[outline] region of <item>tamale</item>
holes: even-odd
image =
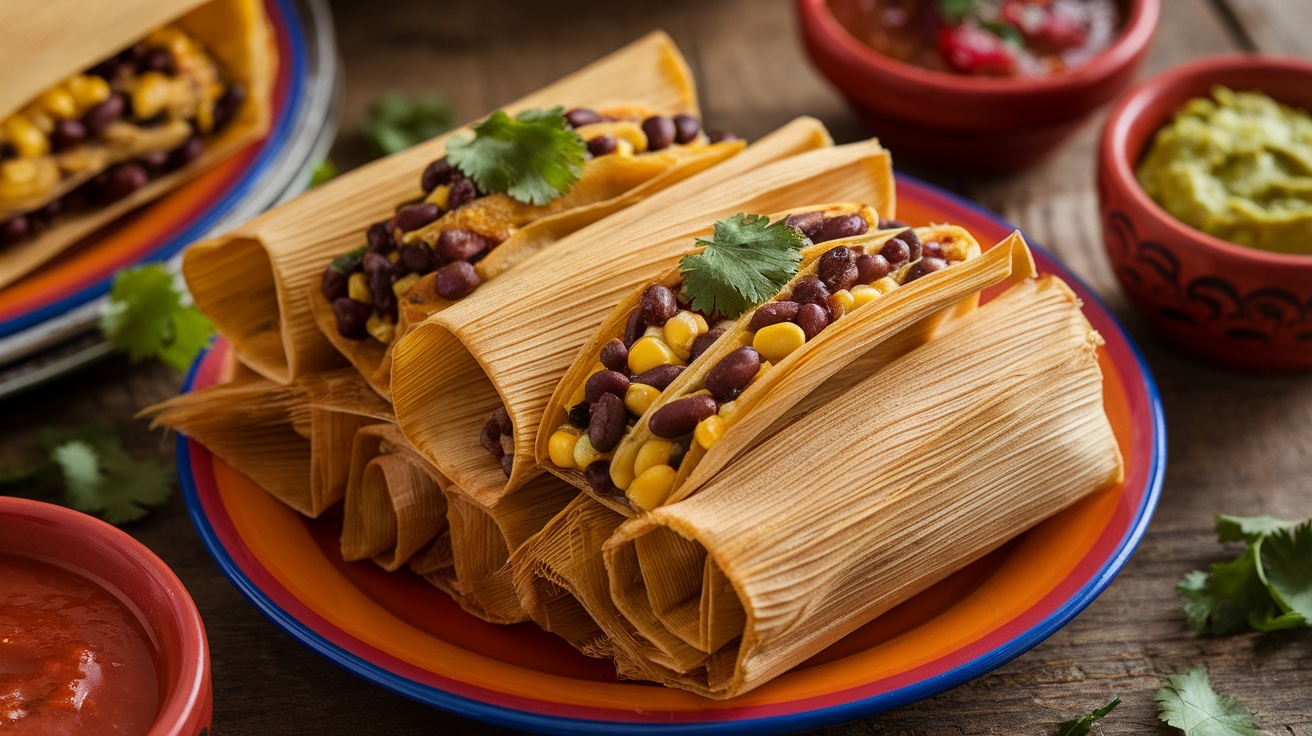
[[[116,6],[112,14],[88,13],[76,0],[12,0],[0,13],[0,162],[0,286],[15,281],[124,214],[164,194],[255,141],[267,131],[277,58],[261,0],[189,0],[145,3],[134,0]]]
[[[794,423],[717,474],[695,495],[625,522],[603,548],[615,605],[645,637],[667,648],[680,665],[662,670],[661,682],[709,697],[729,698],[751,689],[798,664],[860,626],[1083,497],[1121,482],[1124,465],[1102,402],[1102,377],[1096,356],[1101,339],[1080,313],[1077,297],[1057,278],[1024,281],[829,403]]]
[[[763,138],[738,156],[579,232],[456,305],[431,317],[398,342],[394,355],[393,394],[399,425],[413,446],[470,495],[489,505],[539,472],[532,456],[539,422],[555,383],[615,303],[631,290],[674,265],[692,236],[703,234],[708,222],[743,211],[775,211],[800,201],[856,201],[868,203],[880,217],[891,217],[895,205],[889,154],[874,141],[806,152],[778,161],[781,152],[797,152],[796,126],[812,127],[803,121]],[[482,428],[499,408],[506,412],[506,425],[498,435],[513,437],[509,478],[499,460],[483,449]],[[622,255],[616,255],[616,243],[626,244]]]
[[[444,151],[447,139],[470,131],[464,127],[348,173],[242,225],[224,236],[194,245],[184,255],[183,270],[195,300],[246,363],[271,380],[285,383],[302,374],[343,364],[343,359],[319,330],[305,296],[333,257],[351,250],[361,237],[361,225],[390,218],[397,203],[421,196],[419,172]],[[599,108],[616,100],[641,100],[655,109],[693,109],[696,96],[686,64],[666,34],[655,32],[579,71],[502,108],[510,113],[567,102]]]

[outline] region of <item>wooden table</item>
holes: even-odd
[[[1056,158],[1023,175],[997,180],[964,179],[948,173],[905,168],[994,209],[1055,252],[1103,296],[1139,343],[1159,383],[1169,426],[1169,467],[1158,513],[1138,551],[1112,586],[1072,623],[1026,654],[986,676],[918,704],[818,732],[831,736],[863,734],[1048,734],[1057,723],[1120,695],[1124,702],[1101,729],[1108,734],[1169,733],[1156,719],[1152,699],[1163,675],[1205,665],[1216,688],[1247,703],[1264,729],[1283,736],[1312,736],[1312,636],[1307,631],[1201,640],[1187,631],[1173,587],[1182,575],[1225,556],[1211,532],[1215,513],[1312,516],[1312,377],[1252,377],[1212,370],[1177,355],[1160,345],[1119,290],[1102,252],[1094,186],[1094,124]],[[791,4],[783,0],[535,1],[436,4],[422,0],[335,0],[335,11],[346,77],[345,124],[333,157],[344,168],[365,158],[354,131],[369,102],[390,88],[448,94],[462,120],[477,115],[574,69],[655,27],[674,36],[696,70],[707,120],[753,138],[800,114],[819,117],[841,142],[865,137],[833,89],[812,70],[798,42]],[[320,659],[267,622],[222,576],[192,530],[180,497],[128,530],[160,554],[186,583],[206,620],[213,657],[216,734],[493,734],[504,730],[442,713],[373,687]],[[0,434],[0,459],[35,444],[38,427],[106,420],[118,428],[135,454],[171,458],[172,443],[131,418],[137,409],[177,392],[181,380],[164,368],[113,362],[0,406],[6,420]],[[1164,13],[1146,75],[1194,57],[1249,49],[1307,55],[1312,53],[1312,3],[1307,0],[1163,0]]]

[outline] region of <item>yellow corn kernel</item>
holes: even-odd
[[[29,117],[21,114],[15,114],[5,121],[3,129],[4,137],[17,151],[20,157],[35,158],[45,155],[49,150],[49,140],[40,130]]]
[[[403,297],[422,277],[417,273],[412,273],[393,282],[392,289],[395,295],[399,298]]]
[[[831,321],[837,320],[853,309],[855,304],[855,299],[853,295],[850,291],[844,289],[834,292],[831,296],[829,302],[831,317]]]
[[[699,335],[704,334],[709,331],[709,326],[705,317],[698,313],[694,312],[690,312],[697,325]]]
[[[622,137],[617,140],[617,146],[615,154],[626,157],[632,157],[635,153],[635,149],[632,143]]]
[[[570,431],[562,429],[553,433],[549,440],[549,456],[552,463],[558,467],[565,469],[575,469],[574,452],[580,435]]]
[[[450,189],[450,185],[439,185],[430,193],[426,199],[427,202],[435,204],[444,211],[448,209]]]
[[[19,159],[12,159],[0,163],[0,175],[6,182],[14,184],[26,184],[36,179],[39,172],[36,162]]]
[[[606,454],[598,451],[592,444],[589,437],[585,432],[579,435],[575,444],[573,452],[573,456],[575,467],[580,470],[586,469],[589,465],[598,460],[606,458]]]
[[[767,360],[773,363],[778,363],[806,342],[805,334],[801,327],[793,323],[783,322],[764,327],[756,332],[753,338],[753,347]]]
[[[353,300],[367,304],[373,304],[372,294],[368,284],[368,279],[367,275],[361,272],[351,274],[348,278],[348,296]]]
[[[700,329],[697,321],[700,316],[688,311],[680,311],[666,322],[663,331],[664,340],[681,359],[685,360],[690,356],[693,343],[698,336],[706,331],[705,320],[701,318]]]
[[[72,97],[79,112],[84,112],[108,99],[111,93],[111,89],[107,81],[100,77],[92,75],[79,75],[69,79],[64,86]]]
[[[714,443],[722,436],[727,426],[725,420],[716,414],[699,421],[694,431],[694,438],[703,449],[709,450]]]
[[[366,329],[370,335],[380,342],[386,344],[390,343],[395,335],[395,323],[375,313],[370,316],[366,323]]]
[[[163,112],[168,105],[171,95],[171,80],[161,72],[147,71],[138,79],[131,96],[133,113],[137,117],[143,119],[153,118]]]
[[[727,422],[731,422],[738,411],[737,400],[731,400],[720,404],[717,410],[717,415],[722,418]]]
[[[879,291],[881,295],[889,292],[896,288],[899,284],[895,279],[890,276],[886,276],[873,283],[871,286]]]
[[[633,482],[635,478],[634,468],[632,464],[627,464],[621,461],[612,460],[609,470],[609,475],[612,483],[619,489],[626,492]]]
[[[852,287],[851,292],[853,299],[853,304],[852,309],[860,307],[868,303],[881,296],[881,292],[873,286],[862,284]]]
[[[628,365],[632,374],[640,374],[653,368],[665,365],[683,365],[683,362],[666,343],[652,336],[645,336],[634,343],[628,354]]]
[[[55,87],[44,92],[39,99],[40,106],[55,119],[67,119],[76,117],[78,112],[76,101],[68,91],[60,87]]]
[[[662,327],[656,326],[649,326],[644,329],[643,337],[652,337],[664,341],[664,331]]]
[[[643,416],[660,396],[661,391],[650,385],[635,382],[630,384],[626,392],[624,402],[628,411],[639,417]]]
[[[628,499],[641,509],[649,511],[663,504],[672,491],[676,473],[675,469],[668,465],[656,465],[637,476],[627,490]]]
[[[658,438],[654,438],[646,441],[639,449],[635,458],[633,472],[639,476],[652,467],[662,465],[669,465],[674,446],[672,441]]]

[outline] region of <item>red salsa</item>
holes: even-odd
[[[1113,43],[1121,21],[1118,0],[826,0],[834,16],[852,36],[885,55],[930,70],[974,76],[1032,78],[1049,76],[1079,67]]]
[[[124,605],[92,581],[51,564],[12,554],[0,554],[0,734],[7,736],[60,736],[82,734],[140,736],[150,729],[159,709],[159,684],[151,646],[138,620]]]

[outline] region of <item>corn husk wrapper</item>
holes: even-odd
[[[752,451],[721,472],[696,495],[626,522],[604,546],[614,602],[642,634],[670,650],[681,666],[664,670],[662,682],[715,698],[730,698],[770,680],[882,613],[1086,495],[1122,480],[1122,460],[1102,403],[1102,377],[1095,354],[1102,340],[1081,315],[1075,295],[1057,278],[1025,281]]]
[[[891,217],[895,205],[890,160],[886,151],[873,141],[814,151],[820,134],[812,122],[800,121],[764,138],[734,158],[584,230],[454,306],[430,318],[396,344],[393,373],[393,398],[401,428],[413,446],[470,495],[490,504],[539,472],[532,453],[540,421],[555,384],[616,302],[636,288],[675,265],[693,237],[708,235],[710,223],[738,212],[774,212],[804,202],[860,201],[869,204],[883,217]],[[480,430],[490,414],[504,404],[513,425],[515,452],[510,478],[479,444]],[[616,254],[616,243],[625,243],[622,256]],[[807,152],[780,160],[780,155],[799,152]]]
[[[0,287],[13,283],[75,244],[133,210],[161,196],[231,156],[267,133],[271,116],[270,104],[278,63],[275,44],[261,0],[175,0],[171,2],[128,0],[115,4],[111,12],[89,12],[80,0],[6,0],[0,11],[0,119],[7,117],[43,91],[128,47],[156,28],[172,22],[200,41],[229,78],[246,86],[247,100],[223,131],[208,139],[201,157],[182,169],[154,179],[125,198],[111,204],[61,215],[51,228],[38,235],[0,249]]]
[[[350,467],[345,496],[341,550],[344,561],[372,560],[388,571],[397,570],[430,547],[446,529],[446,504],[442,488],[448,482],[435,469],[410,449],[392,422],[364,426],[356,432],[350,454]]]
[[[394,420],[390,409],[352,369],[341,369],[305,378],[287,387],[261,378],[246,376],[226,383],[168,399],[141,412],[152,419],[152,427],[165,426],[191,437],[284,503],[305,516],[317,517],[344,497],[350,473],[351,447],[356,432],[367,424]]]
[[[443,155],[448,138],[470,132],[466,126],[345,174],[241,226],[226,235],[192,246],[184,255],[183,270],[197,305],[209,316],[245,362],[270,379],[284,384],[303,374],[343,364],[343,359],[317,326],[313,313],[306,306],[306,294],[333,258],[362,244],[368,224],[391,217],[397,204],[420,197],[420,175],[427,164]],[[564,103],[603,108],[617,100],[640,100],[654,109],[696,110],[696,97],[690,72],[676,47],[665,34],[657,31],[596,62],[501,109],[512,115],[527,108],[549,107]]]

